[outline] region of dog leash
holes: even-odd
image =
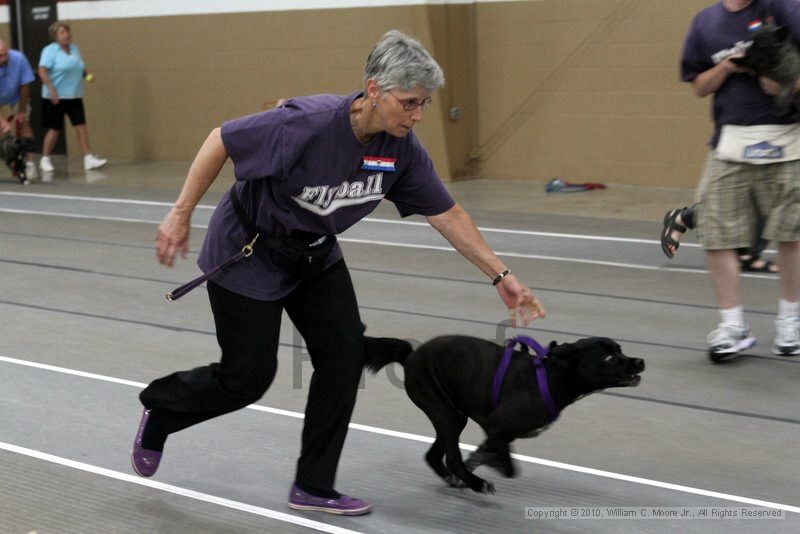
[[[248,243],[244,245],[240,251],[209,271],[166,294],[167,300],[172,301],[177,300],[233,264],[249,257],[253,254],[256,241],[280,252],[288,249],[288,253],[304,254],[296,259],[301,260],[305,263],[311,264],[315,257],[321,262],[325,258],[320,256],[312,256],[313,250],[321,250],[320,246],[326,244],[328,252],[336,244],[336,238],[332,235],[319,235],[306,232],[297,232],[308,239],[308,243],[300,238],[293,239],[292,234],[285,238],[278,238],[262,232],[252,221],[240,201],[234,184],[229,191],[229,198],[234,211],[242,226],[247,232]]]
[[[543,347],[535,340],[527,336],[519,335],[506,341],[506,348],[493,380],[492,393],[492,408],[496,408],[499,402],[500,391],[505,376],[509,367],[514,350],[514,348],[518,343],[533,349],[536,354],[533,359],[539,390],[548,413],[548,416],[551,423],[559,417],[559,411],[552,397],[549,387],[544,361],[548,357],[549,350]]]
[[[239,261],[252,255],[255,243],[259,236],[257,233],[254,238],[247,244],[235,255],[206,273],[175,289],[165,295],[167,300],[174,301],[180,298],[229,266]]]
[[[234,183],[229,192],[231,201],[237,216],[242,224],[248,232],[249,236],[253,236],[249,243],[245,244],[239,252],[211,270],[169,292],[165,295],[167,300],[174,301],[180,298],[228,267],[238,262],[243,259],[248,258],[253,254],[254,247],[256,242],[260,236],[259,232],[246,215],[238,198]]]

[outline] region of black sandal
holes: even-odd
[[[671,234],[675,231],[686,233],[687,227],[677,222],[677,218],[686,208],[670,210],[664,215],[663,230],[661,236],[661,248],[665,255],[670,259],[674,257],[679,247],[680,243],[672,238]],[[673,252],[667,247],[671,246],[675,247]]]
[[[778,274],[780,270],[777,264],[770,260],[764,260],[758,256],[751,256],[741,257],[740,255],[739,259],[742,272],[750,272],[774,274]],[[764,263],[762,265],[756,266],[754,264],[760,261]]]

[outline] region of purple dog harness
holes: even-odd
[[[543,347],[535,340],[529,337],[520,335],[506,341],[506,348],[495,375],[492,388],[492,406],[494,409],[498,405],[501,387],[506,373],[510,364],[514,349],[517,343],[533,349],[536,354],[533,358],[538,385],[541,396],[547,410],[549,419],[551,423],[559,417],[559,411],[555,404],[549,389],[544,361],[547,357],[549,350]]]

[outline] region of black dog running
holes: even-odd
[[[592,337],[560,345],[551,342],[546,358],[541,359],[547,387],[541,387],[531,356],[526,351],[513,350],[506,372],[496,393],[497,403],[493,406],[493,384],[506,348],[486,340],[465,336],[442,336],[425,343],[414,352],[409,343],[401,339],[365,337],[366,367],[374,373],[391,362],[399,362],[404,366],[406,391],[411,400],[431,419],[437,437],[425,457],[427,463],[441,478],[453,487],[468,487],[477,492],[494,493],[494,484],[473,474],[473,470],[482,464],[493,467],[506,477],[514,477],[515,470],[510,454],[510,443],[517,438],[536,436],[553,421],[552,404],[558,412],[575,401],[591,393],[611,387],[629,387],[638,385],[645,366],[643,359],[626,357],[616,342],[607,338]],[[464,463],[458,444],[460,435],[469,419],[474,419],[488,435],[482,445]],[[547,396],[552,402],[549,411]],[[541,393],[549,389],[549,395]]]

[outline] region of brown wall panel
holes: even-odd
[[[191,160],[208,132],[226,119],[260,111],[265,102],[283,97],[326,92],[345,94],[362,88],[363,66],[370,49],[384,32],[395,27],[419,37],[426,46],[432,47],[427,8],[423,7],[276,12],[71,21],[73,36],[96,79],[92,85],[87,84],[85,99],[92,151],[120,159]],[[416,130],[444,178],[449,178],[449,168],[439,99]],[[70,153],[78,152],[73,130],[68,129]]]
[[[678,63],[682,41],[693,14],[712,0],[536,0],[532,1],[161,17],[72,21],[74,37],[97,79],[87,87],[86,101],[93,151],[116,158],[189,160],[209,131],[226,119],[260,110],[264,102],[287,96],[325,92],[344,93],[361,88],[363,62],[374,43],[387,29],[398,28],[420,38],[444,67],[447,81],[417,131],[445,179],[475,176],[543,181],[557,175],[570,180],[669,186],[694,186],[711,128],[707,99],[698,99],[678,79]],[[462,110],[459,120],[451,120],[447,112],[452,105]],[[77,151],[73,136],[69,150]]]
[[[691,186],[695,185],[711,128],[708,116],[709,101],[694,98],[688,85],[680,83],[678,64],[683,39],[694,13],[712,2],[692,0],[665,2],[621,0],[544,0],[540,1],[478,4],[477,59],[479,75],[481,166],[483,176],[544,181],[556,175],[571,181],[597,181],[662,186]]]
[[[440,63],[446,74],[446,83],[437,96],[441,102],[440,111],[444,132],[451,179],[475,178],[479,169],[472,166],[471,153],[477,149],[479,141],[479,126],[478,122],[479,100],[477,90],[477,71],[475,30],[476,24],[474,4],[432,6],[428,8],[429,24],[434,30],[432,34],[433,47],[431,51]],[[457,108],[459,115],[451,116],[451,108]]]

